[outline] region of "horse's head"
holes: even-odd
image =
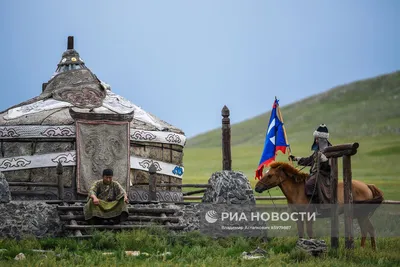
[[[266,190],[273,188],[282,184],[288,179],[296,183],[304,183],[308,176],[308,174],[300,172],[295,168],[287,163],[281,162],[274,162],[269,165],[270,169],[267,171],[256,185],[254,190],[258,193],[261,193]]]
[[[281,175],[281,168],[279,167],[270,167],[270,168],[262,177],[257,183],[255,187],[255,190],[257,193],[261,193],[266,190],[273,188],[277,186],[281,183],[282,180]]]

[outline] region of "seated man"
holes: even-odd
[[[126,191],[122,187],[118,182],[112,180],[113,176],[113,171],[110,169],[105,169],[103,172],[103,179],[95,182],[90,189],[88,196],[88,201],[84,208],[84,212],[85,220],[95,219],[110,219],[118,223],[125,220],[128,216],[128,212],[127,203],[129,203]]]

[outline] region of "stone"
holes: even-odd
[[[214,172],[207,183],[213,186],[207,189],[202,199],[202,203],[215,203],[220,204],[224,203],[229,204],[254,204],[256,203],[253,191],[250,184],[248,178],[241,172],[229,171],[225,171]]]
[[[17,260],[24,260],[26,258],[24,254],[22,253],[20,253],[16,255],[14,259]]]
[[[9,185],[6,179],[5,178],[4,174],[1,171],[0,174],[0,203],[7,203],[11,201],[11,193],[9,189]]]
[[[323,240],[311,239],[307,239],[299,238],[296,244],[296,249],[299,249],[305,251],[311,255],[314,256],[318,256],[323,253],[327,251],[327,246],[325,241]]]
[[[141,252],[139,251],[125,251],[125,255],[128,256],[140,256],[141,254]]]
[[[247,252],[245,250],[242,254],[242,258],[248,260],[264,258],[267,256],[267,252],[264,250],[258,247],[256,249],[250,252]]]
[[[57,206],[38,201],[13,201],[9,203],[4,203],[0,205],[0,214],[3,214],[0,218],[0,238],[12,238],[21,239],[26,236],[45,237],[56,237],[62,235],[63,222],[61,222],[58,215]],[[18,209],[19,213],[14,212]]]

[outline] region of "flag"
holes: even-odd
[[[256,179],[260,179],[263,175],[263,170],[264,166],[268,166],[272,162],[273,162],[278,151],[280,151],[285,154],[286,153],[286,149],[289,145],[287,143],[286,136],[284,128],[282,119],[280,115],[278,99],[275,99],[272,110],[268,128],[266,133],[266,137],[265,141],[264,148],[258,167],[256,171]]]

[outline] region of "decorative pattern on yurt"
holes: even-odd
[[[38,96],[0,112],[0,140],[1,146],[0,169],[8,181],[27,182],[54,182],[57,176],[56,171],[57,164],[61,161],[63,168],[62,178],[65,189],[64,199],[85,199],[89,186],[93,181],[101,178],[102,168],[113,168],[116,179],[128,190],[130,201],[148,201],[149,166],[154,163],[157,170],[157,182],[166,185],[158,188],[157,195],[159,201],[182,201],[182,191],[177,185],[181,184],[184,171],[182,159],[186,137],[181,130],[152,115],[123,97],[112,92],[110,86],[97,78],[85,65],[79,54],[73,47],[73,37],[68,37],[68,49],[64,52],[55,72],[49,81],[42,85],[42,93]],[[12,190],[13,199],[57,199],[56,189],[47,187],[14,186]]]

